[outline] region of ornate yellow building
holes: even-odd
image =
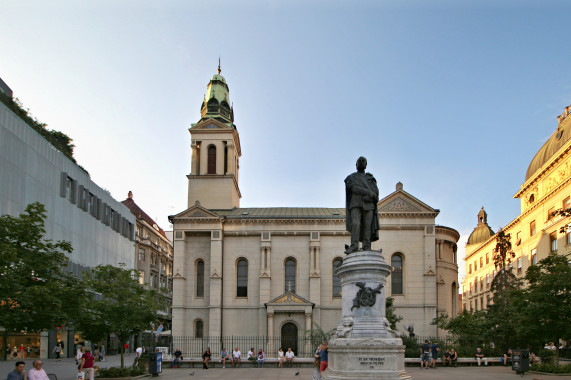
[[[521,214],[502,229],[510,235],[512,246],[515,256],[511,264],[515,274],[520,277],[524,276],[527,269],[554,251],[571,259],[571,234],[559,230],[569,223],[569,218],[554,215],[555,210],[570,209],[571,203],[571,106],[565,108],[564,112],[558,116],[558,124],[556,130],[538,152],[529,165],[524,182],[514,197],[521,199]],[[465,259],[466,275],[462,282],[463,296],[463,310],[484,310],[492,299],[490,288],[492,280],[496,273],[493,257],[496,243],[495,234],[487,224],[487,215],[483,207],[478,214],[478,224],[468,239]]]

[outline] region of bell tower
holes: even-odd
[[[191,136],[191,147],[192,151],[191,172],[187,177],[189,181],[188,188],[188,208],[192,206],[198,201],[204,207],[210,209],[230,209],[238,207],[241,196],[238,184],[239,160],[241,153],[239,135],[234,122],[233,108],[230,104],[229,97],[229,90],[224,77],[220,75],[221,71],[219,64],[217,73],[211,79],[207,87],[207,91],[201,106],[201,119],[189,128]]]

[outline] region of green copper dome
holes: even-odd
[[[482,206],[482,208],[478,214],[478,224],[474,230],[470,235],[467,242],[468,245],[482,243],[486,241],[495,234],[494,233],[493,230],[488,226],[487,221],[487,214]]]
[[[550,137],[533,158],[526,173],[525,182],[530,178],[548,162],[556,153],[564,145],[571,139],[571,117],[568,117],[571,111],[569,106],[567,107],[564,113],[558,117],[559,124],[555,132]]]
[[[218,69],[218,74],[215,74],[210,81],[207,87],[207,92],[201,106],[201,119],[213,118],[225,123],[229,123],[232,124],[234,120],[233,108],[230,104],[229,95],[229,90],[225,78],[220,75],[220,65]]]

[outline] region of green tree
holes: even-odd
[[[560,339],[571,339],[571,268],[566,257],[557,254],[552,252],[548,257],[542,260],[536,265],[530,266],[526,273],[525,279],[529,285],[525,288],[520,290],[519,294],[515,299],[516,308],[521,317],[521,322],[519,326],[519,333],[527,337],[530,345],[540,345],[545,342],[553,341],[557,346]],[[556,351],[555,362],[558,366],[558,351]]]
[[[516,329],[519,322],[520,316],[514,306],[513,301],[520,287],[520,281],[512,272],[510,264],[515,255],[512,249],[510,238],[510,234],[506,234],[502,229],[496,235],[496,246],[494,250],[494,262],[496,270],[498,271],[491,284],[491,291],[493,295],[493,303],[487,305],[487,316],[486,321],[488,325],[486,331],[487,340],[493,341],[500,349],[504,350],[510,347],[516,347],[521,343],[517,334]]]
[[[404,318],[401,316],[396,314],[396,309],[394,305],[394,298],[390,297],[387,297],[385,301],[386,317],[389,323],[391,329],[396,331],[397,329],[397,323],[401,321]]]
[[[98,340],[108,334],[115,334],[119,339],[121,354],[121,367],[124,368],[124,345],[132,335],[148,329],[151,323],[158,319],[157,311],[162,307],[163,298],[158,295],[156,291],[145,289],[138,284],[139,272],[135,270],[115,267],[108,265],[95,267],[91,272],[84,273],[84,279],[90,294],[85,300],[83,309],[86,310],[75,317],[76,327],[87,337],[93,340]]]
[[[480,344],[484,343],[487,339],[487,334],[488,324],[486,320],[487,316],[485,311],[478,311],[470,312],[465,310],[454,318],[450,318],[447,314],[443,314],[433,319],[431,324],[448,331],[451,335],[455,337],[459,344],[463,345],[467,345],[475,343]]]
[[[9,332],[36,332],[62,326],[67,323],[70,314],[77,310],[78,304],[76,293],[81,293],[82,287],[78,279],[65,269],[68,262],[67,255],[73,251],[70,242],[44,240],[46,212],[45,207],[40,203],[29,204],[24,213],[16,217],[6,215],[0,216],[0,325],[5,329],[4,340],[4,347],[6,347],[6,337]]]
[[[336,327],[328,331],[324,331],[317,323],[313,322],[313,329],[305,331],[306,337],[310,339],[313,348],[317,348],[325,341],[329,341],[336,331]]]

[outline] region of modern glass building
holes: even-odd
[[[46,226],[46,239],[70,241],[74,250],[70,257],[70,269],[76,274],[95,266],[108,264],[116,266],[122,263],[127,268],[135,268],[135,243],[134,239],[135,217],[128,208],[91,180],[89,174],[59,151],[4,104],[0,101],[0,215],[10,214],[16,216],[24,212],[27,205],[34,202],[39,202],[45,205],[47,212]],[[37,336],[23,335],[9,340],[10,346],[23,344],[32,348],[32,352],[41,357],[46,357],[59,339],[65,344],[65,355],[73,356],[73,350],[67,350],[74,346],[74,332],[63,329]],[[11,91],[7,92],[3,86],[0,91],[11,96]]]

